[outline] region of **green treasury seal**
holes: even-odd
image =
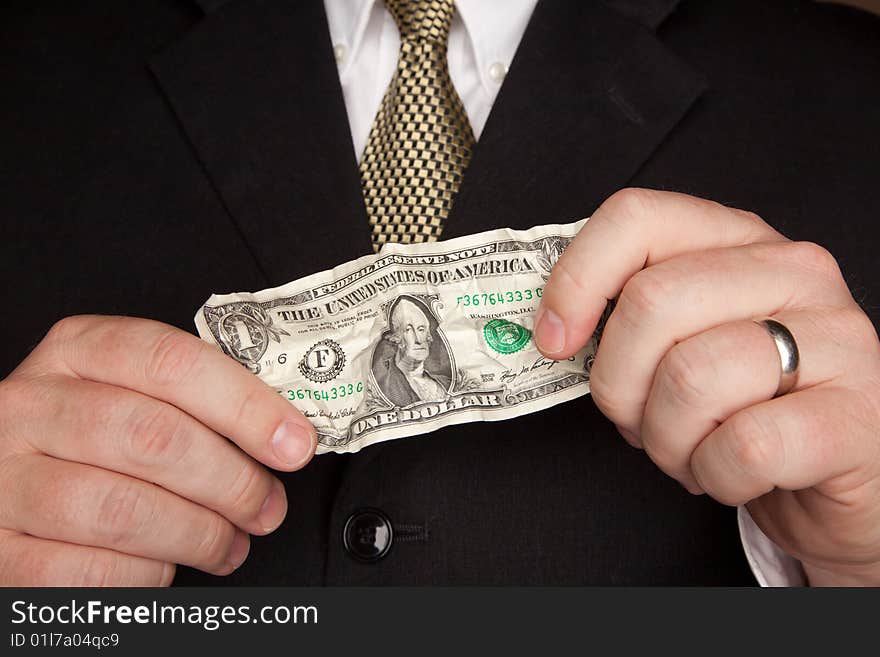
[[[493,319],[485,324],[483,331],[487,343],[496,353],[507,354],[514,353],[522,349],[530,340],[531,331],[515,323],[501,319]]]

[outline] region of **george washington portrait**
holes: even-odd
[[[410,295],[401,295],[391,303],[388,313],[388,323],[373,354],[372,365],[373,376],[380,391],[394,406],[403,407],[417,402],[443,399],[448,395],[452,382],[452,361],[445,341],[441,336],[436,317],[423,301]]]

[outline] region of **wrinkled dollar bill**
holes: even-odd
[[[400,437],[420,435],[446,425],[482,420],[503,420],[543,409],[589,393],[589,375],[604,320],[585,347],[571,358],[559,361],[544,358],[536,349],[532,335],[534,319],[550,270],[587,219],[570,224],[538,226],[524,231],[500,229],[439,242],[406,245],[386,244],[381,251],[275,288],[252,293],[214,294],[194,317],[199,335],[251,370],[304,413],[318,430],[318,452],[355,452],[371,444]]]

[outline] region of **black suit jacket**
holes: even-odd
[[[0,374],[11,372],[56,319],[75,313],[114,313],[151,317],[193,331],[192,316],[210,293],[274,286],[370,252],[368,224],[338,76],[321,0],[94,1],[81,3],[13,0],[0,9],[3,138],[0,147],[0,261],[5,299]],[[718,2],[544,0],[538,4],[485,127],[444,230],[444,239],[502,226],[519,228],[586,217],[614,190],[629,185],[678,190],[756,211],[789,237],[817,241],[835,253],[850,284],[876,323],[880,291],[873,226],[880,215],[878,176],[880,91],[880,20],[851,10],[791,0]],[[734,510],[687,493],[620,438],[587,397],[511,421],[467,424],[371,447],[353,456],[323,455],[299,473],[281,474],[291,503],[287,520],[273,535],[255,540],[247,563],[226,580],[180,568],[180,583],[319,584],[449,583],[754,584],[741,550]],[[376,564],[356,563],[343,550],[341,532],[349,513],[360,507],[377,507],[410,533]]]

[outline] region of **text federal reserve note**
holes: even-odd
[[[570,224],[540,226],[524,231],[500,229],[445,241],[407,245],[386,244],[382,251],[278,287],[257,292],[213,295],[194,317],[200,336],[243,364],[297,407],[316,427],[319,438],[318,452],[354,452],[376,442],[421,434],[454,423],[512,418],[588,394],[589,374],[602,323],[586,347],[563,362],[547,359],[537,351],[532,336],[534,318],[550,269],[587,219]]]

